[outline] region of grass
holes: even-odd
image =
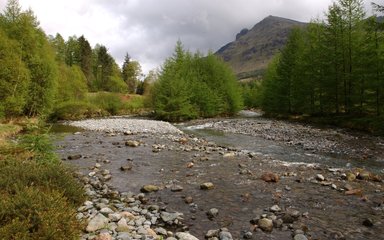
[[[22,126],[15,124],[2,124],[0,132],[4,139],[5,144],[0,145],[0,239],[78,239],[82,228],[81,224],[75,217],[77,207],[85,200],[82,187],[73,176],[73,170],[63,165],[56,155],[48,135],[32,122],[28,121],[21,121]],[[17,141],[9,141],[8,136],[13,137]]]

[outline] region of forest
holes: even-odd
[[[367,17],[361,0],[338,0],[330,6],[324,20],[314,20],[307,26],[303,28],[297,28],[292,31],[285,47],[274,59],[270,64],[261,84],[252,86],[255,92],[248,92],[248,104],[260,106],[267,113],[273,115],[296,115],[328,117],[326,121],[334,123],[336,118],[343,122],[352,119],[356,120],[355,125],[361,125],[369,129],[382,128],[384,104],[384,56],[383,27],[382,18],[375,16]],[[376,5],[376,9],[381,10],[380,6]]]

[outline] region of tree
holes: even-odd
[[[88,86],[91,87],[94,77],[92,69],[92,59],[93,55],[92,52],[92,48],[90,44],[86,38],[83,35],[77,39],[78,53],[78,63],[85,76],[86,77]]]
[[[127,53],[123,64],[122,67],[122,73],[123,81],[127,84],[128,88],[128,92],[132,94],[136,93],[137,87],[140,81],[140,77],[142,73],[140,64],[136,61],[131,61],[129,54]]]

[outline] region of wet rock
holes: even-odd
[[[205,190],[210,190],[214,188],[214,184],[211,182],[207,182],[205,183],[204,183],[200,185],[200,189]]]
[[[187,168],[191,168],[195,165],[194,164],[193,162],[189,162],[187,165]]]
[[[132,170],[133,167],[132,164],[127,164],[120,167],[121,172],[122,171],[127,171]]]
[[[199,239],[189,233],[185,232],[178,232],[175,234],[178,239],[181,240],[199,240]]]
[[[154,185],[145,185],[141,188],[141,192],[146,193],[155,192],[159,190],[159,187]]]
[[[90,220],[86,228],[86,231],[89,232],[94,232],[105,227],[108,224],[109,220],[109,219],[102,214],[100,213],[98,214]]]
[[[324,181],[325,179],[325,177],[321,174],[317,174],[316,176],[316,180],[319,181]]]
[[[273,221],[267,218],[263,218],[258,221],[258,225],[260,229],[266,232],[271,232],[273,229]]]
[[[133,147],[137,147],[140,146],[140,142],[131,140],[129,140],[125,142],[125,146]]]
[[[246,239],[252,239],[253,235],[252,232],[248,231],[244,233],[243,238]]]
[[[207,239],[215,237],[219,237],[220,230],[218,229],[214,230],[209,230],[205,235],[205,236]]]
[[[231,240],[233,239],[231,233],[226,230],[222,230],[219,234],[219,239],[222,240]]]
[[[179,192],[183,191],[183,187],[179,185],[174,185],[171,187],[171,191],[174,192]]]
[[[356,195],[361,196],[362,194],[362,189],[351,189],[353,190],[349,190],[345,192],[345,195]]]
[[[166,222],[172,222],[179,218],[180,217],[184,215],[182,213],[174,212],[176,213],[162,212],[160,216],[163,221]]]
[[[367,227],[373,227],[374,225],[374,221],[373,223],[372,219],[368,218],[366,219],[364,219],[362,224]]]
[[[296,234],[293,239],[296,240],[308,240],[306,236],[303,234]]]
[[[185,196],[184,202],[188,204],[191,204],[193,201],[193,197],[189,196],[187,196],[186,198]]]
[[[217,216],[218,216],[219,212],[219,210],[215,208],[211,208],[210,210],[206,212],[207,215],[210,220],[211,218],[211,220]]]
[[[370,180],[370,176],[371,174],[367,171],[363,171],[359,172],[356,178],[360,180]]]
[[[71,155],[66,158],[69,160],[77,160],[83,157],[82,156],[81,154],[77,154],[75,155]]]
[[[222,156],[225,158],[234,158],[236,156],[235,153],[236,152],[228,152],[230,153],[226,153]]]
[[[281,210],[281,208],[277,205],[273,205],[270,209],[271,212],[280,212]]]
[[[270,172],[265,172],[267,173],[263,173],[261,177],[262,180],[266,182],[278,182],[279,180],[279,176],[277,174]]]

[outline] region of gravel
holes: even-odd
[[[182,132],[177,128],[167,122],[151,120],[133,119],[123,119],[110,118],[108,119],[93,119],[77,121],[67,122],[68,125],[77,127],[92,131],[115,132],[121,132],[134,134],[143,133],[173,134],[181,134]]]

